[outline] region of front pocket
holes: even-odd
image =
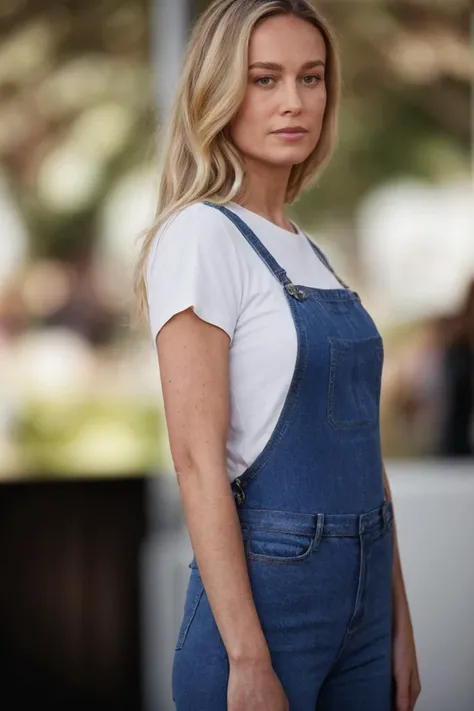
[[[186,597],[184,606],[184,610],[179,632],[175,647],[175,651],[180,650],[183,646],[194,618],[204,591],[203,583],[199,573],[191,572],[186,593]]]
[[[367,428],[376,425],[379,420],[379,410],[382,368],[383,364],[383,342],[380,336],[375,336],[367,339],[359,340],[342,339],[330,337],[330,362],[327,407],[327,415],[329,423],[337,429],[354,428]]]
[[[249,533],[246,548],[247,557],[252,560],[270,563],[290,564],[300,562],[308,557],[315,547],[315,536],[307,533],[295,533],[256,527],[252,527]]]

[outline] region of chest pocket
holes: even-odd
[[[344,339],[329,337],[330,353],[330,361],[327,406],[327,417],[330,424],[336,429],[359,428],[369,428],[375,426],[379,421],[379,408],[382,370],[383,366],[383,342],[380,336],[359,340]]]

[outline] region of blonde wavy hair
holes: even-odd
[[[320,138],[312,154],[302,163],[293,166],[288,182],[286,202],[292,203],[306,186],[311,184],[331,157],[336,147],[338,112],[340,93],[340,66],[335,36],[325,18],[306,0],[215,0],[203,14],[195,25],[188,44],[178,90],[161,140],[157,207],[153,223],[137,236],[143,239],[135,269],[134,283],[138,320],[148,319],[146,276],[147,261],[154,236],[167,220],[186,206],[205,200],[221,204],[242,199],[246,190],[246,178],[242,159],[230,136],[229,125],[242,103],[247,87],[248,51],[251,34],[257,23],[271,16],[286,14],[295,16],[309,22],[321,32],[326,44],[326,80],[327,101]]]

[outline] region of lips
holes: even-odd
[[[305,133],[308,131],[302,127],[289,127],[287,128],[280,129],[272,132],[275,133],[282,133],[286,134],[297,133]]]

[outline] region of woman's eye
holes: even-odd
[[[275,77],[267,76],[259,77],[254,80],[256,84],[265,87],[271,86],[271,83],[276,81]],[[308,86],[315,85],[323,78],[319,75],[307,75],[303,77],[303,83]]]
[[[267,77],[261,77],[256,79],[256,83],[261,85],[262,86],[269,86],[271,81],[273,81],[273,77],[265,76]]]
[[[309,85],[313,84],[317,84],[321,79],[321,75],[308,75],[303,78],[304,83]]]

